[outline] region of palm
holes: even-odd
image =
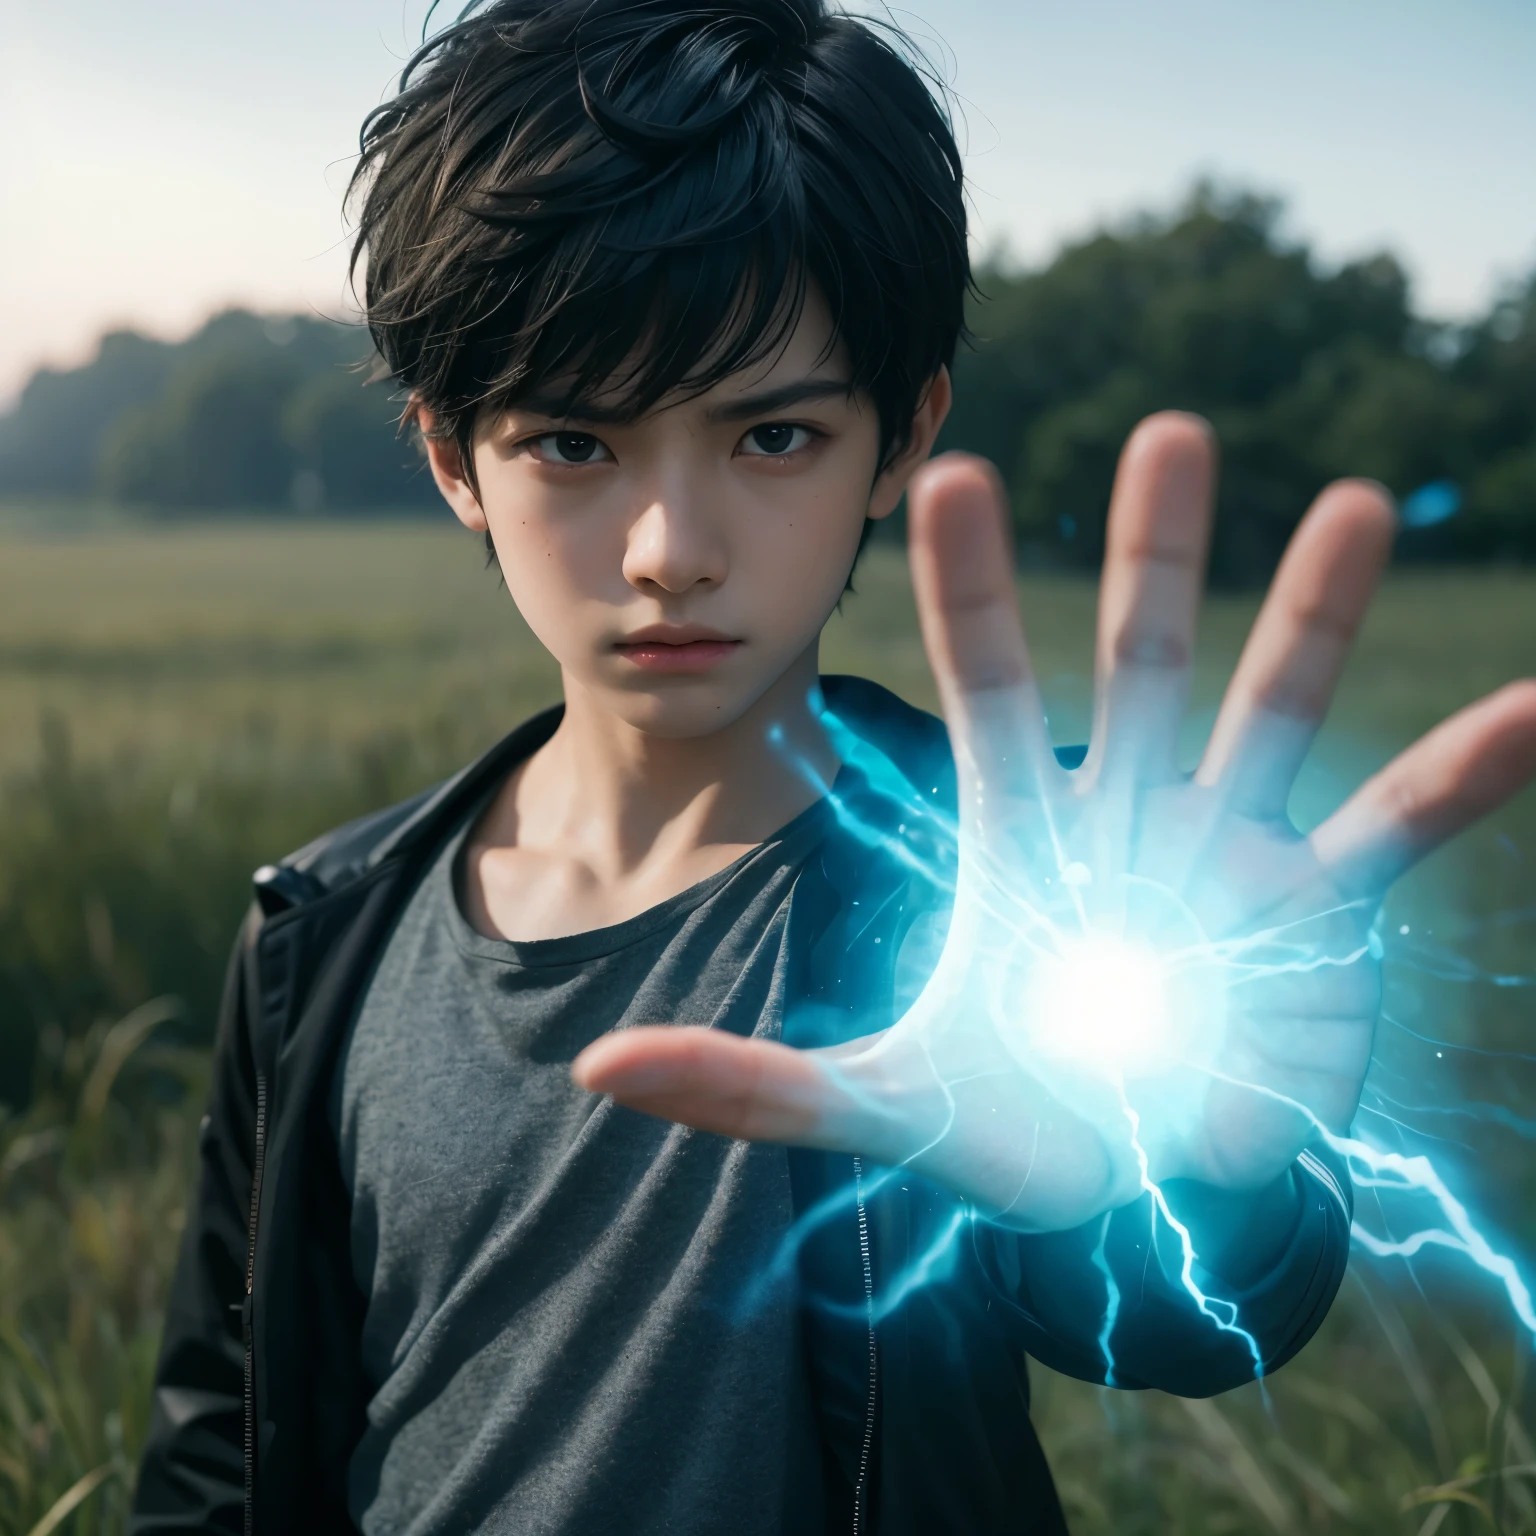
[[[1385,887],[1416,857],[1510,795],[1536,771],[1536,684],[1516,684],[1462,712],[1404,753],[1307,839],[1285,817],[1290,787],[1326,706],[1392,538],[1393,513],[1377,487],[1348,481],[1325,491],[1297,534],[1232,681],[1201,765],[1189,776],[1176,761],[1209,522],[1213,454],[1202,426],[1169,415],[1146,422],[1128,445],[1117,481],[1100,602],[1094,740],[1086,763],[1068,773],[1053,758],[1014,598],[995,477],[975,460],[941,459],[912,487],[913,575],[960,777],[959,871],[952,917],[939,960],[917,1000],[891,1030],[828,1052],[804,1052],[704,1031],[644,1028],[599,1041],[577,1065],[578,1078],[639,1108],[727,1134],[824,1146],[915,1167],[997,1216],[1027,1228],[1065,1228],[1134,1197],[1145,1177],[1189,1176],[1233,1187],[1262,1185],[1282,1172],[1320,1125],[1341,1132],[1353,1117],[1369,1057],[1380,980],[1369,931]]]

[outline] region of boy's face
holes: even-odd
[[[894,511],[912,471],[927,455],[949,404],[949,379],[942,372],[918,410],[910,449],[876,478],[881,433],[872,403],[847,391],[848,367],[839,347],[824,357],[831,325],[824,303],[812,292],[787,346],[764,362],[730,377],[701,397],[662,405],[639,420],[560,419],[526,405],[483,423],[475,438],[476,498],[452,443],[428,443],[435,478],[458,516],[472,529],[489,529],[509,591],[532,630],[562,666],[567,693],[581,689],[595,704],[650,734],[680,738],[713,732],[735,721],[787,673],[808,685],[814,673],[817,638],[845,587],[866,517],[882,518]]]

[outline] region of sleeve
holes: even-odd
[[[974,1226],[975,1249],[985,1287],[1003,1306],[1024,1349],[1051,1368],[1080,1379],[1126,1388],[1154,1388],[1186,1397],[1209,1397],[1276,1370],[1298,1352],[1318,1328],[1343,1280],[1353,1206],[1346,1170],[1325,1147],[1309,1148],[1280,1180],[1260,1191],[1228,1192],[1184,1180],[1165,1185],[1166,1213],[1148,1196],[1070,1232],[1023,1235],[980,1220]]]
[[[244,1320],[249,1213],[255,1140],[256,1088],[249,1024],[254,990],[253,950],[261,919],[253,908],[237,940],[226,977],[213,1057],[210,1101],[199,1131],[199,1170],[195,1196],[187,1212],[179,1260],[171,1291],[155,1375],[150,1427],[140,1465],[129,1536],[169,1536],[173,1533],[240,1533],[244,1531],[246,1350]]]

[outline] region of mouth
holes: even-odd
[[[710,670],[735,652],[743,644],[740,640],[700,626],[657,625],[646,627],[615,643],[613,650],[643,672],[677,674],[698,674]]]

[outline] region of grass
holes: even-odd
[[[168,1288],[193,1159],[194,1126],[206,1076],[204,1052],[145,1043],[178,1010],[175,999],[154,999],[110,1025],[100,1022],[78,1041],[57,1040],[51,1086],[19,1120],[0,1129],[0,1431],[0,1531],[41,1535],[51,1529],[116,1533],[124,1527],[139,1447],[148,1428],[149,1399],[163,1303]]]
[[[28,1107],[0,1118],[0,1533],[121,1531],[202,1095],[203,1053],[223,959],[253,866],[333,822],[442,775],[557,692],[557,678],[467,536],[433,524],[234,525],[145,532],[108,521],[51,538],[44,522],[1,518],[0,681],[0,1090]],[[1528,1353],[1499,1294],[1443,1262],[1420,1269],[1358,1264],[1323,1332],[1275,1381],[1207,1403],[1098,1391],[1036,1369],[1037,1417],[1077,1532],[1536,1532],[1530,1419],[1522,1405]],[[1489,972],[1530,970],[1531,926],[1495,918],[1536,901],[1522,849],[1536,848],[1536,801],[1530,796],[1404,881],[1389,907],[1389,998],[1376,1087],[1444,1109],[1470,1096],[1518,1111],[1526,1088],[1518,1067],[1460,1050],[1438,1059],[1410,1030],[1477,1047],[1525,1047],[1532,992],[1446,978],[1443,948]],[[1511,572],[1411,573],[1388,581],[1295,803],[1304,820],[1321,815],[1358,777],[1452,709],[1525,670],[1536,656],[1536,578]],[[877,546],[826,639],[824,667],[867,673],[923,705],[933,703],[901,559]],[[1026,578],[1020,591],[1058,740],[1082,740],[1087,719],[1093,592],[1082,582]],[[1457,1123],[1444,1152],[1497,1230],[1536,1244],[1529,1145],[1505,1130]],[[1189,732],[1193,751],[1255,606],[1248,598],[1211,603]]]

